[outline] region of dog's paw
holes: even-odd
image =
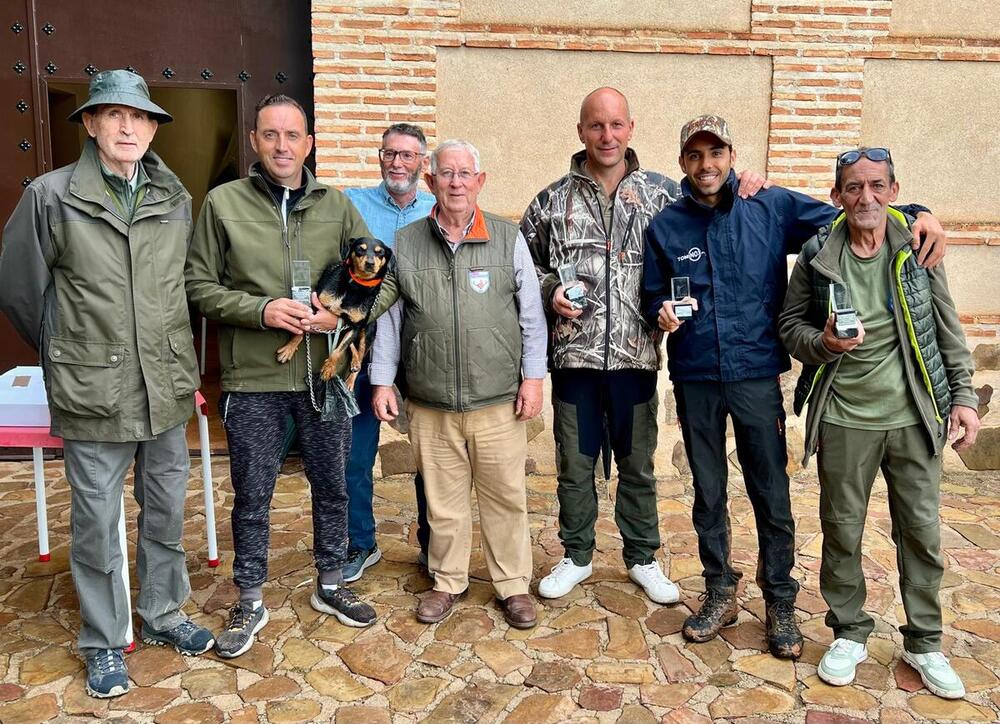
[[[287,345],[277,349],[276,358],[279,363],[284,364],[288,363],[294,355],[297,347],[288,348],[291,347]]]
[[[336,375],[336,364],[328,358],[324,363],[320,371],[320,376],[323,381],[328,381]]]

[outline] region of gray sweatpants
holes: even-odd
[[[184,505],[189,468],[189,458],[185,434],[186,424],[179,425],[148,441],[117,443],[64,440],[65,469],[71,488],[71,570],[80,605],[81,627],[77,646],[83,657],[100,648],[124,648],[130,612],[121,573],[123,563],[118,528],[124,481],[131,462],[135,461],[134,496],[140,507],[136,561],[139,590],[136,609],[146,625],[156,631],[171,629],[187,617],[179,609],[189,596],[190,588],[182,543]]]

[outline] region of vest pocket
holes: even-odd
[[[519,360],[515,360],[511,350],[515,342],[503,339],[499,329],[494,326],[467,330],[465,352],[468,386],[470,392],[469,399],[479,401],[490,400],[510,393],[512,389],[516,390],[516,383],[519,367]]]
[[[60,337],[51,337],[48,348],[48,366],[46,372],[49,378],[50,400],[52,407],[77,417],[96,418],[111,417],[118,414],[125,354],[125,344],[83,341]]]
[[[454,391],[448,388],[455,382],[451,372],[454,368],[453,351],[450,339],[440,330],[421,330],[416,333],[408,344],[404,343],[404,360],[410,396],[421,401],[439,404],[448,400]]]
[[[167,338],[170,350],[168,365],[175,398],[180,399],[189,397],[194,393],[200,383],[194,349],[193,334],[188,324],[167,333]]]

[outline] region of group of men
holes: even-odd
[[[542,412],[542,378],[551,370],[562,558],[538,584],[539,596],[561,598],[591,575],[598,504],[593,472],[601,447],[608,441],[619,475],[615,511],[628,576],[657,604],[677,602],[680,593],[655,560],[660,543],[653,459],[657,437],[657,380],[663,332],[695,494],[693,515],[706,586],[701,606],[683,625],[686,639],[705,642],[736,620],[739,573],[731,564],[727,493],[726,425],[731,417],[741,466],[758,527],[758,584],[765,598],[767,646],[776,657],[798,658],[803,647],[795,616],[794,525],[790,507],[783,404],[777,376],[791,368],[786,348],[806,364],[796,408],[809,399],[805,457],[818,449],[824,541],[821,586],[836,640],[818,666],[829,683],[849,684],[874,622],[865,614],[860,542],[872,480],[880,467],[888,481],[906,618],[904,656],[941,697],[965,693],[940,649],[938,490],[941,448],[963,426],[962,446],[972,444],[978,426],[969,355],[941,267],[944,230],[922,207],[890,208],[898,189],[887,149],[857,149],[838,156],[833,199],[844,211],[733,170],[736,152],[728,126],[719,116],[699,116],[680,130],[681,184],[642,168],[629,145],[635,125],[625,96],[602,87],[583,99],[577,131],[584,148],[572,157],[569,172],[535,196],[518,227],[477,206],[486,177],[475,145],[446,140],[430,153],[420,128],[397,123],[382,134],[379,186],[340,192],[317,182],[304,164],[314,144],[302,106],[285,95],[261,100],[250,139],[259,159],[246,177],[211,190],[193,226],[189,195],[149,147],[158,124],[171,121],[137,74],[117,69],[95,75],[88,100],[71,118],[85,124],[89,138],[78,163],[34,180],[5,228],[0,266],[0,304],[22,336],[41,353],[55,434],[63,436],[72,515],[71,565],[81,607],[80,652],[87,659],[89,693],[106,698],[129,690],[123,650],[128,617],[116,528],[125,476],[133,460],[140,513],[137,565],[142,639],[190,654],[242,655],[269,620],[262,589],[267,579],[269,508],[281,462],[286,420],[294,419],[311,494],[317,579],[310,604],[350,626],[369,626],[376,613],[347,586],[378,561],[371,478],[380,425],[401,413],[394,385],[402,390],[416,464],[419,557],[434,581],[415,613],[422,623],[442,621],[468,586],[472,533],[471,490],[477,493],[483,553],[504,619],[519,629],[536,624],[524,472],[527,444],[524,422]],[[233,576],[240,593],[217,637],[180,611],[189,594],[181,537],[188,464],[184,428],[199,381],[186,302],[218,324],[222,387],[219,409],[229,444],[233,489]],[[322,335],[338,326],[334,314],[291,298],[291,269],[309,265],[312,278],[341,259],[351,239],[371,235],[395,249],[395,264],[378,294],[375,344],[355,383],[360,415],[326,420],[310,399],[306,354],[283,364],[274,355],[290,334]],[[850,286],[859,320],[849,338],[829,313],[831,282]],[[327,344],[318,336],[310,366],[319,370]],[[786,254],[801,252],[789,285]],[[686,278],[688,291],[678,298],[673,280]],[[422,174],[431,195],[417,189]]]

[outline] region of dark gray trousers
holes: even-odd
[[[242,590],[261,587],[266,580],[269,539],[269,510],[280,466],[287,415],[293,416],[298,433],[305,474],[311,488],[314,555],[317,569],[322,572],[339,572],[343,567],[347,552],[347,498],[345,480],[346,461],[351,447],[351,419],[345,418],[325,423],[313,409],[307,392],[268,392],[250,393],[226,392],[220,400],[220,409],[229,445],[232,483],[235,495],[231,519],[235,554],[234,581]]]

